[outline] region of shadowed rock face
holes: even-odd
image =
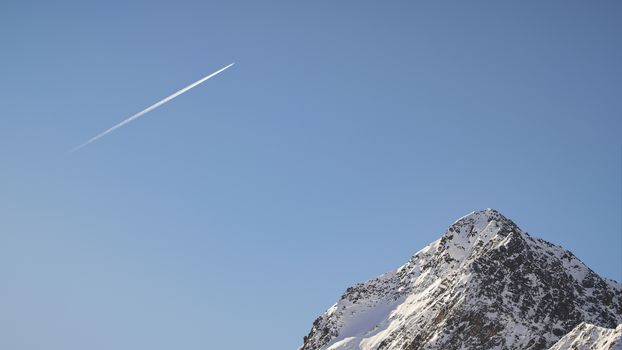
[[[602,327],[615,328],[622,320],[622,285],[598,276],[567,250],[522,232],[513,222],[494,210],[488,209],[463,217],[449,227],[442,237],[417,253],[402,267],[364,283],[348,288],[339,301],[316,320],[310,332],[305,338],[301,350],[332,349],[546,349],[583,321]]]

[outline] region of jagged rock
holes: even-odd
[[[622,350],[622,324],[614,329],[600,327],[586,323],[581,323],[570,332],[554,344],[549,350],[567,350],[571,349],[576,350]]]

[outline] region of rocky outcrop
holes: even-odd
[[[622,350],[622,324],[614,329],[600,327],[586,323],[581,323],[570,332],[554,344],[549,350]]]

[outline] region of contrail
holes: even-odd
[[[139,118],[149,112],[157,108],[180,95],[195,87],[209,79],[217,75],[230,67],[234,65],[234,63],[232,63],[212,73],[184,88],[161,100],[149,107],[140,112],[137,113],[126,119],[114,126],[104,131],[97,135],[80,145],[71,150],[70,153],[72,153],[82,148],[99,139],[109,133]]]

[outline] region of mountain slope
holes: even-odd
[[[581,323],[570,332],[553,345],[549,350],[565,350],[569,349],[590,350],[622,350],[622,324],[614,329],[600,327],[585,323]]]
[[[314,322],[310,333],[305,337],[301,350],[342,349],[546,349],[581,322],[588,322],[602,327],[615,328],[622,320],[622,286],[615,282],[601,278],[588,268],[571,253],[560,247],[533,237],[522,231],[510,220],[493,209],[472,213],[456,221],[440,238],[417,253],[404,266],[364,283],[348,288],[338,301]]]

